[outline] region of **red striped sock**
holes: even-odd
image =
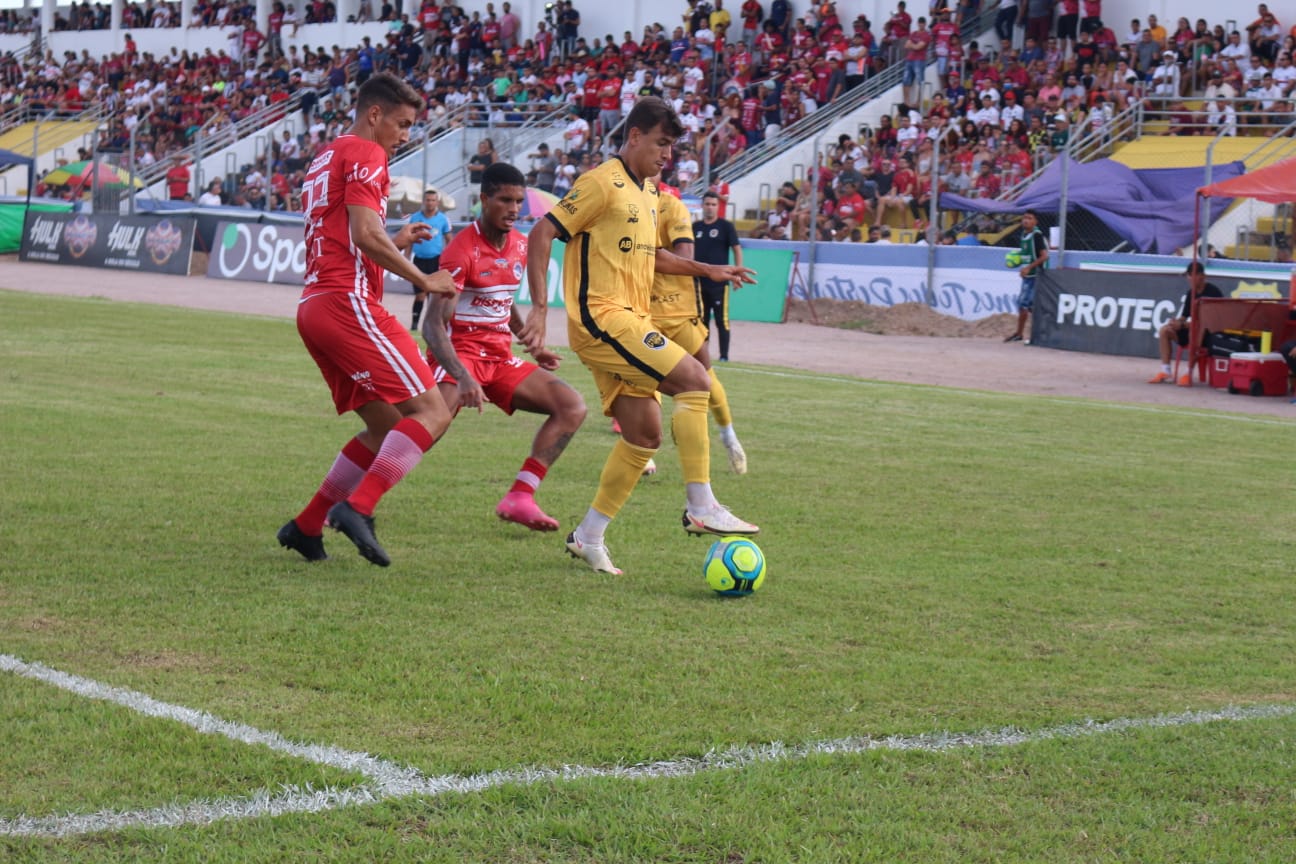
[[[328,510],[334,504],[344,499],[354,491],[375,459],[375,454],[356,438],[352,438],[342,449],[317,492],[295,520],[303,533],[313,536],[321,534]]]
[[[435,442],[428,430],[416,420],[406,417],[400,421],[388,432],[376,457],[357,488],[347,499],[355,510],[364,515],[371,515],[382,496],[412,470],[420,462],[423,455]]]
[[[547,467],[533,458],[528,457],[516,477],[515,481],[509,491],[514,492],[524,492],[534,495],[547,473]]]

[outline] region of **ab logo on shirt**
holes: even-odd
[[[633,241],[629,236],[624,236],[618,242],[618,249],[623,253],[628,253],[633,250],[634,245]]]

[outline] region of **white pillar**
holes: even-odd
[[[268,38],[268,21],[272,6],[271,0],[256,0],[256,29],[258,30]]]
[[[110,5],[110,32],[117,34],[122,28],[122,17],[124,0],[111,0]]]
[[[56,6],[56,0],[43,0],[41,8],[41,31],[44,44],[48,45],[52,34],[54,30],[54,25]]]
[[[181,0],[180,4],[181,8],[181,19],[180,24],[182,31],[187,32],[191,25],[194,19],[194,8],[195,0]]]

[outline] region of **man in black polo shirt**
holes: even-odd
[[[742,267],[742,252],[736,228],[727,220],[719,217],[719,197],[716,193],[708,191],[702,197],[703,220],[693,222],[694,246],[694,258],[699,262],[729,266],[729,256],[732,249],[734,265]],[[712,313],[715,315],[719,342],[718,362],[728,362],[730,334],[728,316],[728,298],[729,282],[713,282],[704,278],[699,278],[704,307],[702,322],[710,331]]]
[[[1184,296],[1180,315],[1166,322],[1160,329],[1158,335],[1161,369],[1148,383],[1166,383],[1173,380],[1170,364],[1174,343],[1187,348],[1190,338],[1190,321],[1195,301],[1203,297],[1221,298],[1224,294],[1217,286],[1206,281],[1204,266],[1201,261],[1195,260],[1189,263],[1185,272],[1189,285],[1189,290]],[[1192,356],[1190,351],[1187,374],[1181,376],[1176,383],[1180,386],[1191,386]]]

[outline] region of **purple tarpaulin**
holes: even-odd
[[[1094,215],[1139,252],[1169,254],[1193,242],[1196,190],[1207,182],[1206,167],[1158,169],[1132,169],[1110,158],[1088,163],[1069,160],[1067,210],[1083,209]],[[1070,157],[1062,157],[1049,164],[1016,201],[1006,202],[968,198],[951,194],[942,195],[939,202],[942,208],[985,213],[1020,213],[1031,208],[1044,214],[1057,212],[1061,198],[1062,161]],[[1216,183],[1245,173],[1244,163],[1238,161],[1214,166],[1210,180]],[[1212,221],[1230,205],[1232,199],[1207,199],[1210,203]]]

